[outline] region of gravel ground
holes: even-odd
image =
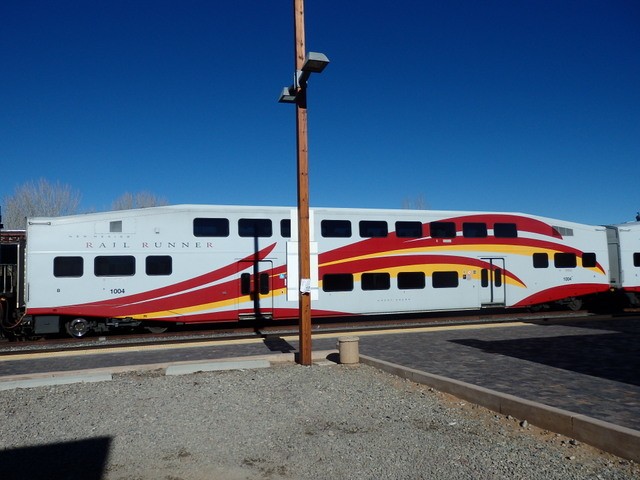
[[[363,365],[352,367],[329,364],[312,366],[282,365],[266,369],[202,373],[168,377],[156,372],[118,375],[110,382],[0,391],[0,477],[4,479],[150,479],[181,480],[222,479],[226,480],[289,479],[640,479],[640,466],[556,434],[537,429],[517,419],[507,418],[452,397]]]

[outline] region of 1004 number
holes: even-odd
[[[113,288],[115,289],[111,289],[110,292],[112,294],[123,294],[125,293],[125,289],[123,288]]]

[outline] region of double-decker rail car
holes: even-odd
[[[609,246],[610,268],[610,278],[612,290],[622,292],[626,295],[630,304],[634,306],[640,306],[640,222],[631,222],[629,223],[607,226],[607,235]]]
[[[297,210],[285,207],[261,207],[178,205],[50,218],[28,219],[24,302],[12,313],[23,332],[39,334],[55,333],[63,329],[75,337],[116,326],[141,324],[152,329],[175,323],[203,323],[249,319],[289,319],[297,317],[299,290],[303,279],[312,299],[312,316],[318,317],[478,309],[486,307],[531,307],[556,301],[578,309],[582,298],[610,289],[607,229],[519,213],[448,212],[444,211],[316,208],[310,211],[311,279],[298,278]]]

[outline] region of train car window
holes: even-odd
[[[172,257],[167,255],[160,256],[147,256],[145,260],[145,271],[147,275],[152,276],[163,276],[172,274]]]
[[[280,223],[280,232],[282,237],[285,238],[291,238],[291,220],[289,219],[282,219]]]
[[[370,221],[359,221],[359,229],[360,237],[364,238],[377,237],[388,237],[388,227],[386,221]]]
[[[243,273],[242,275],[241,273],[241,295],[249,295],[251,292],[251,274],[247,273]]]
[[[399,272],[397,278],[398,289],[424,289],[426,284],[425,279],[425,274],[422,272]]]
[[[456,237],[456,228],[454,222],[430,222],[430,233],[432,238],[452,238]]]
[[[487,237],[487,227],[486,223],[478,222],[464,222],[463,225],[463,236],[467,238],[483,238]]]
[[[135,275],[135,257],[131,256],[97,256],[94,260],[94,274],[97,276],[131,276]]]
[[[240,237],[272,237],[272,221],[269,219],[240,219],[238,223],[238,232]]]
[[[552,230],[553,229],[562,236],[564,237],[569,236],[574,236],[573,229],[566,227],[556,226],[552,226]]]
[[[195,218],[193,222],[193,234],[197,237],[229,237],[229,220],[225,218]]]
[[[322,237],[329,238],[348,238],[352,236],[351,222],[347,220],[321,220],[321,233]]]
[[[396,236],[403,238],[418,238],[422,237],[422,223],[418,221],[397,221],[395,225]]]
[[[378,273],[363,273],[361,279],[361,286],[362,290],[390,290],[390,273],[376,272]]]
[[[439,272],[433,272],[432,279],[432,284],[433,288],[453,288],[458,287],[459,281],[459,277],[458,272],[452,271],[441,271]]]
[[[109,229],[110,233],[122,233],[122,222],[121,220],[119,221],[110,221],[109,224]]]
[[[533,267],[536,268],[548,268],[549,266],[549,261],[548,254],[546,253],[534,253],[533,256]]]
[[[0,264],[7,265],[18,264],[18,244],[4,244],[0,246]]]
[[[554,253],[554,266],[557,268],[575,268],[577,265],[577,261],[575,253]]]
[[[501,287],[502,285],[502,269],[498,268],[494,270],[494,285],[497,287]]]
[[[481,287],[485,287],[485,288],[489,286],[489,278],[488,269],[482,269],[481,272]]]
[[[83,257],[73,256],[70,257],[55,257],[53,264],[53,272],[55,277],[83,277]]]
[[[352,274],[324,274],[323,277],[323,291],[328,292],[352,291],[354,287],[354,282]]]
[[[597,263],[596,258],[596,253],[592,253],[588,252],[590,253],[583,253],[582,258],[582,266],[585,268],[591,268],[596,267]]]
[[[500,238],[518,238],[516,223],[494,223],[494,236]]]
[[[639,267],[640,267],[640,253],[636,252],[633,254],[633,258],[634,266]]]
[[[260,273],[259,278],[259,290],[261,295],[265,295],[269,293],[270,293],[270,282],[269,284],[270,277],[269,273]]]

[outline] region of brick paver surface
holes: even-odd
[[[575,320],[534,323],[516,327],[479,328],[360,336],[360,353],[408,367],[474,384],[635,429],[640,431],[640,316],[600,320]],[[120,365],[127,365],[249,356],[293,350],[298,342],[272,338],[262,343],[245,345],[231,345],[172,350],[148,351],[14,361],[0,361],[0,376],[52,371],[75,370]],[[313,350],[336,349],[336,339],[313,339]]]

